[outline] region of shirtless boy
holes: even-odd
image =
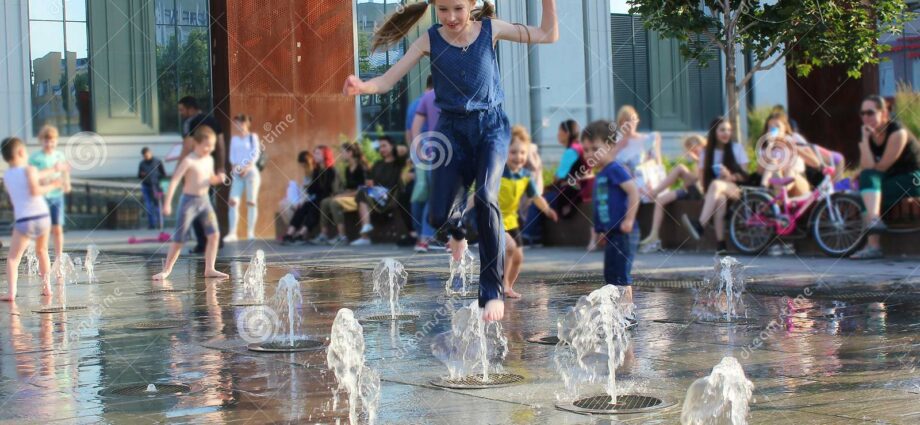
[[[215,132],[208,127],[200,127],[194,134],[195,145],[193,151],[182,160],[176,169],[172,178],[165,198],[163,211],[166,216],[171,215],[171,200],[180,181],[184,178],[183,190],[178,207],[177,228],[172,238],[166,263],[162,272],[154,276],[152,280],[165,280],[171,273],[193,222],[197,220],[205,230],[207,241],[205,252],[205,278],[229,278],[227,274],[217,271],[215,265],[220,236],[216,216],[208,196],[208,187],[222,183],[223,176],[215,175],[213,159],[210,155],[214,148],[217,139]]]

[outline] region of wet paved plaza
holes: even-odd
[[[617,370],[619,385],[632,393],[653,395],[676,404],[667,408],[636,415],[593,417],[558,410],[554,405],[563,385],[553,363],[554,347],[526,342],[533,335],[555,332],[557,316],[598,286],[597,279],[583,278],[567,282],[545,281],[538,275],[525,275],[516,287],[526,298],[507,302],[504,327],[510,348],[504,363],[505,371],[526,377],[523,383],[503,388],[479,390],[442,390],[429,383],[448,371],[431,353],[431,339],[450,328],[449,311],[473,300],[444,296],[444,273],[414,269],[401,296],[402,310],[420,313],[414,322],[364,322],[367,364],[379,372],[382,380],[378,424],[510,424],[679,423],[681,403],[691,382],[708,374],[724,356],[736,356],[755,387],[749,422],[755,424],[917,424],[920,417],[920,306],[802,298],[795,301],[775,296],[745,295],[750,322],[729,326],[696,322],[692,317],[693,293],[687,289],[639,288],[635,294],[641,324],[633,332],[624,365]],[[157,284],[148,279],[161,268],[161,258],[102,253],[95,269],[100,283],[80,282],[67,288],[67,305],[88,307],[54,315],[33,312],[49,304],[60,305],[57,293],[51,302],[39,298],[37,282],[23,278],[16,305],[0,304],[0,420],[4,423],[348,423],[347,402],[332,405],[335,376],[327,368],[325,350],[296,353],[257,353],[246,349],[250,307],[231,305],[239,299],[247,258],[219,262],[219,269],[232,273],[232,281],[205,281],[199,260],[181,259],[169,283]],[[302,310],[305,333],[326,343],[337,310],[350,307],[359,318],[386,310],[373,294],[369,269],[319,261],[287,262],[282,266],[269,260],[265,294],[270,297],[279,279],[288,272],[297,275],[305,302]],[[126,385],[181,383],[191,387],[185,395],[123,396],[111,392]],[[138,331],[130,326],[150,320],[177,320],[178,328]],[[600,386],[584,394],[603,393]],[[144,293],[164,288],[173,292]]]

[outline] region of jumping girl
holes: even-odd
[[[475,182],[475,212],[478,229],[481,270],[480,275],[479,306],[483,308],[483,318],[488,321],[502,320],[504,310],[502,287],[504,264],[502,237],[504,231],[497,201],[498,190],[508,151],[510,126],[502,107],[504,98],[494,43],[500,40],[534,44],[555,42],[559,36],[555,0],[542,0],[543,15],[540,27],[533,27],[492,19],[495,7],[487,1],[482,8],[474,10],[476,0],[429,0],[409,5],[391,16],[374,35],[373,49],[388,46],[401,41],[427,11],[430,4],[435,7],[439,24],[432,26],[409,47],[403,57],[383,75],[365,82],[353,75],[346,79],[343,91],[348,96],[386,93],[426,55],[430,57],[437,106],[443,111],[435,130],[449,139],[452,160],[433,170],[429,220],[435,228],[449,230],[451,253],[457,261],[466,249],[465,235],[460,222],[465,206],[462,201],[467,189]]]

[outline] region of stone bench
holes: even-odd
[[[692,239],[680,221],[683,214],[693,217],[698,217],[702,208],[702,200],[674,201],[666,207],[666,212],[660,231],[662,247],[667,250],[700,251],[714,251],[717,245],[712,227],[708,227],[702,240],[698,241]],[[544,227],[544,245],[549,246],[561,246],[586,247],[590,239],[593,213],[593,203],[585,202],[579,205],[575,214],[556,223],[546,220]],[[903,201],[887,212],[885,220],[893,230],[920,228],[920,198],[913,198]],[[920,255],[920,247],[915,243],[916,233],[894,233],[885,234],[882,238],[883,250],[889,255]],[[797,253],[805,255],[824,255],[811,237],[788,240],[796,247]],[[641,204],[637,217],[644,238],[651,226],[654,208],[654,204]],[[728,229],[726,229],[726,240],[729,240]],[[734,249],[729,241],[729,250]]]

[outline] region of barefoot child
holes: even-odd
[[[51,224],[49,207],[43,196],[52,191],[62,188],[64,184],[60,177],[49,178],[50,175],[67,171],[66,163],[61,162],[44,172],[38,171],[35,167],[28,165],[28,158],[25,144],[18,138],[13,137],[2,140],[2,157],[10,165],[4,176],[4,185],[13,206],[15,222],[13,227],[12,240],[7,256],[7,275],[9,288],[8,294],[0,299],[4,301],[14,301],[17,293],[18,270],[22,256],[26,250],[30,239],[35,239],[35,250],[39,260],[40,276],[42,280],[42,295],[51,295],[50,280],[50,261],[48,251],[48,241]]]
[[[208,127],[198,127],[194,135],[195,146],[192,152],[183,159],[177,167],[171,180],[165,199],[163,209],[166,216],[171,215],[171,200],[180,181],[184,178],[183,190],[178,207],[177,227],[172,239],[163,272],[154,276],[152,280],[165,280],[170,274],[177,260],[193,221],[198,221],[202,226],[207,236],[205,255],[205,277],[225,278],[229,276],[214,269],[220,236],[216,217],[208,196],[209,186],[221,184],[221,178],[214,173],[213,159],[211,155],[217,139],[215,132]]]
[[[533,27],[492,19],[495,9],[488,1],[480,9],[473,10],[477,0],[429,0],[411,4],[394,13],[375,33],[373,49],[392,45],[401,41],[431,6],[435,7],[438,22],[421,35],[407,50],[405,55],[383,75],[365,82],[353,75],[347,78],[342,91],[348,96],[387,93],[425,56],[430,56],[435,93],[435,104],[442,110],[435,132],[443,135],[449,145],[440,147],[451,153],[450,160],[432,170],[429,222],[436,229],[447,229],[450,234],[450,248],[455,261],[459,260],[466,249],[465,236],[461,223],[465,190],[475,182],[475,212],[478,229],[481,271],[480,276],[479,303],[486,321],[502,320],[504,312],[502,288],[504,267],[504,251],[501,244],[504,231],[497,203],[499,184],[508,149],[510,126],[501,106],[504,100],[495,47],[498,40],[526,43],[554,43],[559,37],[555,0],[542,0],[542,21],[540,27]]]
[[[523,196],[531,197],[538,210],[554,221],[558,221],[557,214],[543,197],[538,194],[532,175],[528,169],[524,168],[530,151],[530,143],[526,138],[514,137],[510,145],[508,159],[501,179],[498,200],[498,204],[505,229],[505,253],[507,260],[505,267],[504,282],[504,295],[509,298],[518,298],[522,296],[513,290],[513,286],[519,274],[523,259],[523,240],[521,231],[519,227],[518,212],[520,208],[520,202]]]
[[[634,254],[630,246],[629,238],[636,225],[635,219],[640,203],[639,189],[627,169],[615,161],[617,152],[617,143],[620,134],[630,134],[630,122],[623,124],[619,132],[615,130],[615,124],[602,120],[590,124],[583,132],[582,143],[587,161],[596,163],[601,170],[597,173],[594,190],[594,225],[597,239],[594,243],[606,242],[604,254],[604,275],[605,283],[620,286],[623,291],[623,300],[628,303],[632,303],[632,280],[630,275]]]

